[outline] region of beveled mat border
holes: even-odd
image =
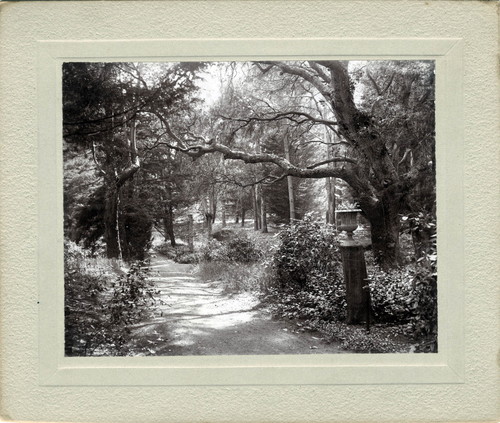
[[[37,83],[39,144],[38,176],[39,180],[38,215],[39,252],[38,256],[39,304],[39,373],[41,385],[103,386],[194,385],[306,385],[464,383],[463,287],[464,283],[463,220],[463,129],[462,109],[463,44],[460,39],[323,39],[193,39],[92,41],[86,40],[38,41]],[[436,61],[436,141],[437,177],[439,352],[434,354],[348,354],[160,357],[64,357],[63,227],[62,150],[62,119],[61,66],[64,61],[197,61],[255,60],[277,60],[336,59],[340,60],[393,59],[408,60],[427,59]]]

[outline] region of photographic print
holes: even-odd
[[[62,65],[63,116],[65,356],[161,356],[400,353],[437,353],[436,167],[435,162],[435,62],[430,60],[195,62],[67,62]]]

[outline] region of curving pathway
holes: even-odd
[[[261,308],[258,300],[250,293],[226,295],[217,283],[200,280],[193,273],[193,266],[176,263],[161,256],[153,259],[151,265],[154,274],[151,278],[160,292],[164,303],[160,308],[162,314],[151,320],[135,326],[132,333],[133,349],[147,355],[229,355],[343,353],[337,345],[324,342],[317,334],[307,332],[299,333],[296,326],[290,322],[272,319],[265,309]]]

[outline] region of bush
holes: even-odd
[[[178,244],[174,247],[170,246],[170,242],[165,242],[154,248],[157,252],[163,255],[167,258],[181,264],[193,264],[199,262],[199,254],[190,251],[188,246],[184,244]]]
[[[202,261],[198,268],[198,273],[203,280],[221,282],[224,293],[257,292],[262,290],[262,286],[266,278],[267,269],[260,263],[242,263],[214,261]]]
[[[250,263],[258,261],[262,258],[262,253],[257,247],[254,241],[243,231],[236,231],[226,229],[214,233],[214,238],[205,245],[201,251],[201,259],[207,261],[223,261],[245,263]]]
[[[284,229],[279,236],[280,242],[273,256],[273,266],[276,271],[277,278],[280,288],[295,287],[303,288],[309,285],[314,278],[325,278],[331,280],[338,277],[338,272],[342,270],[341,258],[332,228],[328,226],[321,226],[317,223],[313,222],[310,216],[306,216],[304,219]]]
[[[372,308],[376,318],[380,322],[407,324],[407,333],[414,337],[435,336],[437,332],[437,294],[436,275],[428,267],[412,264],[396,270],[385,271],[375,268],[372,273],[369,284]]]
[[[117,275],[110,260],[91,258],[87,252],[72,242],[65,242],[65,349],[66,355],[123,355],[128,352],[125,348],[129,338],[131,325],[149,317],[154,309],[159,292],[154,290],[147,277],[147,272],[142,261],[133,263],[125,273]]]
[[[150,249],[151,245],[153,222],[143,209],[128,204],[122,214],[123,236],[121,240],[121,246],[124,258],[129,261],[132,260],[144,260],[146,251]]]
[[[346,298],[345,285],[341,277],[336,277],[329,279],[326,277],[317,276],[312,277],[307,288],[291,288],[285,291],[280,291],[276,289],[272,289],[268,290],[267,300],[272,303],[271,310],[274,314],[280,317],[292,319],[304,319],[322,321],[344,321],[346,317]]]
[[[273,313],[281,317],[299,319],[334,321],[343,321],[346,316],[346,297],[340,253],[331,227],[318,225],[307,215],[304,220],[284,229],[280,234],[279,243],[275,250],[269,266],[274,277],[274,281],[268,285],[266,299],[270,302]]]

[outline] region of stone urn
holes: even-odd
[[[336,210],[336,225],[338,230],[343,231],[347,233],[348,240],[353,240],[353,231],[357,229],[358,226],[357,219],[358,212],[362,211],[358,209],[350,209],[348,210]]]

